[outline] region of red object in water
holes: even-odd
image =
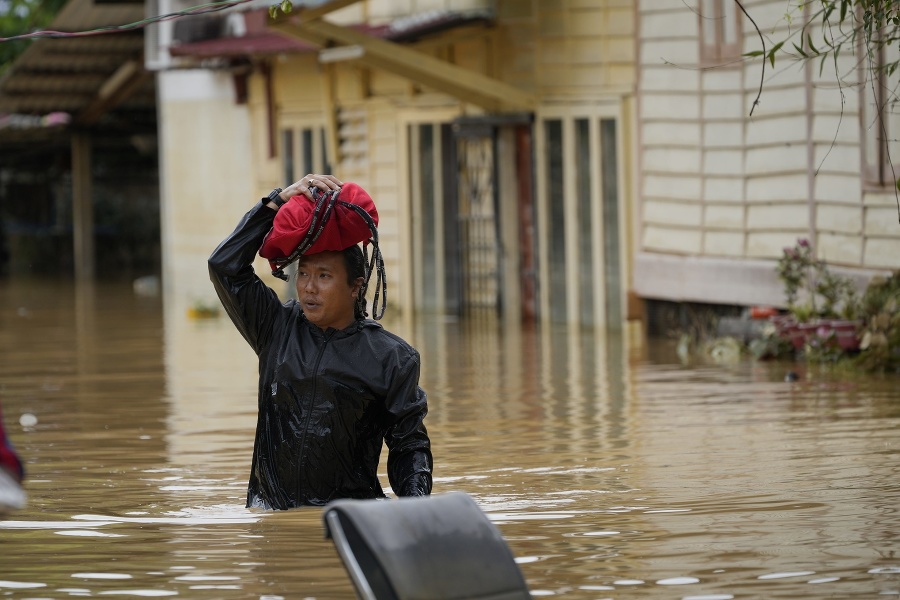
[[[0,412],[0,468],[4,468],[12,474],[20,481],[24,475],[23,467],[20,459],[6,436],[2,420],[2,412]]]
[[[767,319],[774,316],[778,315],[779,311],[775,308],[770,306],[753,306],[750,310],[750,317],[753,319]]]

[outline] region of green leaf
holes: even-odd
[[[795,49],[802,57],[807,58],[808,58],[808,56],[806,52],[802,49],[802,47],[795,43],[793,43],[793,45]]]
[[[817,55],[821,53],[815,48],[815,47],[812,42],[811,34],[807,34],[807,44],[814,54]]]
[[[777,43],[769,52],[768,57],[771,65],[774,69],[775,59],[775,55],[778,50],[780,50],[784,43],[784,41]]]
[[[277,15],[278,7],[278,5],[271,5],[268,10],[270,18],[274,19]]]
[[[744,53],[743,56],[748,57],[756,57],[763,56],[765,52],[758,50],[754,50],[756,51],[752,51]]]
[[[292,4],[291,0],[283,0],[281,3],[280,7],[282,11],[286,14],[291,12],[292,10]]]

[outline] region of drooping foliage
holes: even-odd
[[[774,66],[776,59],[781,55],[805,59],[818,59],[823,63],[829,59],[836,59],[842,52],[854,54],[858,44],[862,44],[870,56],[874,57],[883,49],[898,45],[900,41],[900,0],[788,0],[784,18],[789,26],[789,35],[769,47],[748,52],[747,56],[763,56]],[[883,69],[892,76],[900,65],[900,58],[883,62]]]

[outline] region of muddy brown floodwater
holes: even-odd
[[[436,462],[435,492],[464,491],[472,496],[506,538],[535,597],[724,599],[737,598],[863,598],[900,596],[900,378],[808,370],[801,366],[743,360],[727,365],[681,365],[669,341],[635,342],[570,330],[506,329],[491,320],[390,321],[384,323],[418,347],[423,357],[422,385],[430,396],[429,428]],[[320,508],[273,513],[243,508],[255,423],[256,359],[226,318],[192,319],[184,302],[136,296],[130,286],[2,281],[0,285],[0,396],[8,433],[27,465],[27,507],[0,519],[0,596],[17,598],[132,597],[335,599],[354,598],[353,588],[331,542],[324,539]],[[799,368],[799,381],[785,383],[785,370]]]

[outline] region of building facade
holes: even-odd
[[[621,327],[625,317],[630,265],[635,68],[634,5],[629,1],[541,2],[402,2],[373,0],[354,3],[320,18],[301,8],[273,23],[264,10],[244,12],[242,25],[226,25],[220,35],[170,46],[171,68],[159,72],[165,281],[185,299],[211,293],[196,279],[197,267],[248,207],[263,194],[311,172],[329,172],[365,187],[375,199],[380,215],[379,236],[387,267],[391,310],[470,314],[488,310],[511,322],[532,319]]]
[[[175,70],[160,71],[165,248],[171,249],[165,280],[194,296],[211,293],[192,277],[197,265],[245,207],[270,190],[310,172],[328,171],[364,186],[377,200],[393,310],[462,314],[492,311],[515,323],[524,319],[614,328],[641,314],[642,300],[690,301],[739,306],[785,302],[774,264],[785,248],[807,238],[821,260],[864,283],[871,275],[895,268],[900,245],[890,137],[873,126],[880,106],[891,125],[890,105],[868,97],[858,55],[844,51],[835,62],[778,60],[775,66],[746,54],[760,49],[758,31],[732,0],[704,0],[693,6],[677,0],[468,1],[335,0],[271,21],[263,8],[228,16],[218,35],[185,40],[169,47]],[[764,0],[743,5],[770,39],[790,36],[808,8],[786,18],[782,1]]]
[[[763,50],[759,33],[733,0],[704,0],[689,8],[682,1],[638,1],[638,195],[634,287],[640,297],[737,305],[784,304],[784,291],[774,272],[775,260],[799,239],[810,240],[818,258],[864,282],[873,273],[899,267],[900,243],[896,190],[888,161],[878,147],[887,147],[871,108],[880,103],[890,121],[889,106],[874,100],[861,48],[846,45],[836,59],[800,61],[797,53],[780,52],[774,66],[760,57],[748,58],[747,53]],[[784,39],[805,43],[797,31],[812,15],[808,6],[785,13],[785,2],[768,0],[742,3],[768,41],[768,47]],[[816,26],[806,30],[817,45],[826,34]]]

